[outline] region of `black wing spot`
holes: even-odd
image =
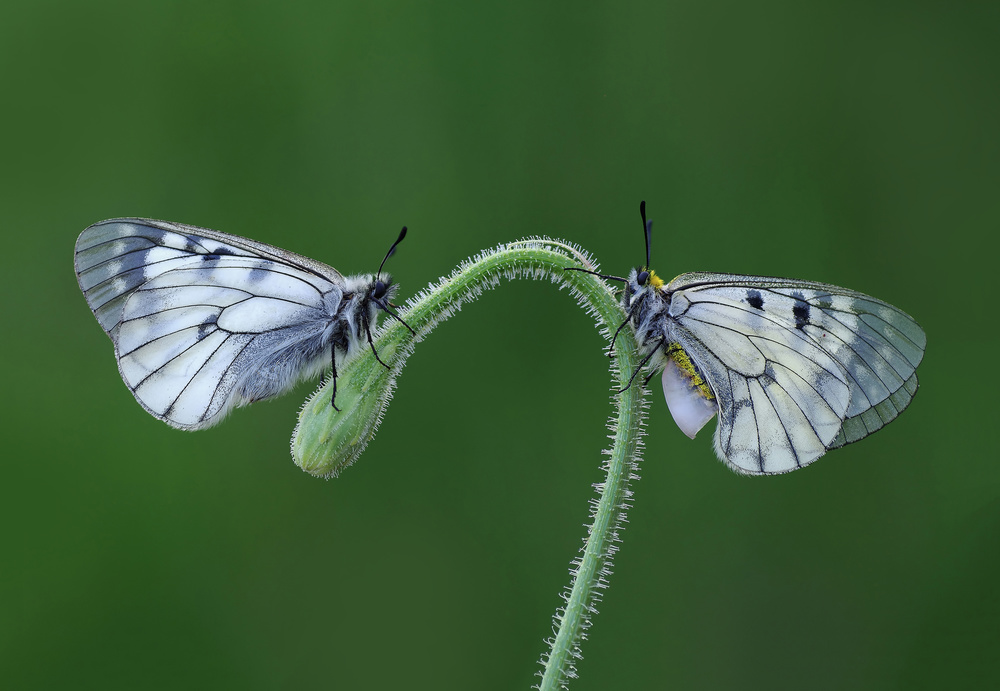
[[[234,252],[224,246],[220,246],[202,255],[204,261],[216,261],[222,256],[226,255],[229,256],[234,256]]]
[[[810,312],[811,306],[805,301],[805,297],[800,291],[794,291],[790,294],[796,301],[793,307],[793,314],[795,321],[796,329],[803,330],[805,326],[809,324]]]
[[[260,282],[268,278],[268,277],[271,272],[268,267],[270,266],[270,262],[262,262],[259,265],[251,269],[248,280],[252,283]]]
[[[752,402],[748,397],[747,399],[743,399],[733,402],[732,406],[733,418],[735,419],[736,414],[741,410],[745,408],[753,408]]]
[[[763,374],[757,379],[762,380],[770,380],[770,382],[776,382],[776,373],[774,369],[772,361],[767,360],[765,363]]]
[[[197,341],[200,341],[216,330],[217,322],[217,315],[213,315],[199,326],[196,337]]]
[[[763,311],[764,303],[762,294],[756,290],[750,289],[747,292],[746,302],[753,308]]]
[[[167,243],[167,232],[148,226],[142,226],[142,232],[135,233],[135,237],[140,237],[146,239],[156,246],[165,246]],[[120,240],[125,238],[116,238]]]
[[[206,247],[202,247],[201,250],[193,250],[200,254],[202,261],[211,262],[219,261],[219,258],[223,256],[235,256],[232,250],[221,245],[214,249],[210,249]]]

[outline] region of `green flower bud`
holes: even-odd
[[[392,367],[392,372],[376,360],[369,348],[347,363],[338,373],[336,395],[337,410],[330,404],[334,386],[330,381],[319,388],[306,402],[299,414],[299,421],[292,439],[292,454],[296,464],[305,471],[317,477],[332,477],[338,475],[341,469],[353,463],[362,453],[375,432],[391,397],[398,366],[393,365],[400,347],[397,339],[386,337],[379,339],[377,346],[380,358]],[[402,328],[393,330],[407,332]]]

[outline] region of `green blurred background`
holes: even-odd
[[[134,214],[206,226],[276,244],[351,272],[372,271],[403,223],[412,232],[390,264],[406,298],[477,250],[524,236],[544,233],[581,243],[612,273],[643,261],[637,202],[645,198],[655,225],[653,265],[665,276],[695,270],[787,275],[835,283],[876,295],[912,313],[929,333],[919,397],[888,429],[792,475],[754,480],[735,476],[714,458],[708,434],[691,443],[674,427],[659,393],[652,390],[646,457],[611,584],[585,645],[575,689],[998,688],[1000,476],[995,440],[997,323],[991,304],[1000,211],[998,4],[992,3],[604,2],[600,3],[6,2],[0,6],[4,327],[0,531],[0,684],[3,688],[524,689],[531,685],[599,480],[610,403],[604,342],[567,295],[544,283],[504,284],[443,325],[412,356],[379,434],[359,462],[334,481],[315,480],[292,465],[287,444],[308,384],[283,399],[238,411],[210,432],[177,432],[144,413],[118,378],[111,347],[77,290],[72,245],[82,228],[104,218]]]

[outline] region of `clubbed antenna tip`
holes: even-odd
[[[399,235],[395,242],[391,246],[383,259],[376,276],[376,280],[378,280],[385,263],[389,257],[393,255],[399,243],[405,238],[407,231],[407,226],[403,226]]]

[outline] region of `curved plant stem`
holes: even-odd
[[[303,407],[292,442],[293,457],[303,470],[319,476],[331,477],[356,460],[374,434],[388,404],[398,376],[415,345],[437,325],[487,289],[495,287],[505,278],[547,279],[567,289],[593,317],[602,334],[608,339],[625,318],[625,313],[607,285],[595,276],[565,268],[597,268],[583,251],[566,242],[546,239],[530,239],[502,245],[484,252],[463,263],[453,274],[408,300],[403,317],[417,333],[416,337],[394,320],[387,323],[376,342],[380,357],[391,366],[384,368],[368,349],[350,362],[338,376],[337,400],[340,412],[331,408],[329,385],[319,388]],[[573,560],[572,581],[562,596],[566,602],[554,615],[554,636],[547,641],[551,649],[542,657],[541,691],[563,688],[576,676],[575,661],[581,657],[580,644],[611,571],[611,562],[630,497],[629,482],[637,477],[645,410],[642,387],[637,383],[619,394],[638,362],[634,339],[618,337],[615,358],[611,360],[613,400],[617,409],[608,422],[614,444],[606,452],[605,481],[596,486],[600,498],[591,510],[592,522],[581,554]]]

